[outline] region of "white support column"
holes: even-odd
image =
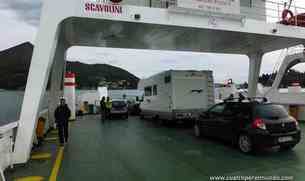
[[[248,55],[249,59],[249,67],[248,84],[248,96],[251,97],[255,97],[257,93],[257,87],[260,70],[261,65],[262,61],[262,60],[264,53],[263,53],[259,51]]]
[[[66,50],[68,47],[67,43],[59,43],[57,47],[52,68],[51,79],[50,85],[49,102],[49,126],[53,128],[55,121],[54,116],[54,112],[59,102],[59,98],[64,95],[63,94],[62,86],[64,77],[65,69],[65,54]],[[59,41],[62,42],[64,41]]]
[[[24,163],[28,161],[30,153],[32,146],[34,134],[37,122],[38,113],[45,91],[50,71],[54,58],[54,52],[58,43],[59,33],[60,26],[57,23],[48,21],[47,14],[46,12],[45,16],[42,16],[40,28],[38,33],[30,67],[26,88],[18,127],[13,159],[13,163]]]

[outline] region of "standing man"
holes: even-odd
[[[106,118],[106,101],[105,103],[106,99],[105,101],[105,96],[103,96],[100,102],[100,107],[101,119],[102,123],[104,123]]]
[[[71,115],[71,112],[67,104],[66,103],[64,98],[61,98],[60,101],[60,105],[56,108],[55,113],[55,117],[58,130],[59,137],[61,146],[68,142],[68,121]]]
[[[111,102],[110,97],[107,97],[106,104],[105,102],[106,106],[106,115],[107,119],[110,119],[110,115],[112,106],[112,100]]]

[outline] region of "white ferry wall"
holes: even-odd
[[[265,21],[266,19],[266,4],[265,0],[240,0],[240,13],[248,18]],[[157,8],[167,8],[167,6],[170,8],[176,6],[177,0],[167,0],[169,1],[163,0],[125,0],[121,3],[128,5],[144,6],[149,7],[149,6]]]
[[[237,89],[235,84],[230,84],[228,85],[227,85],[223,87],[216,87],[215,90],[215,101],[217,102],[221,102],[225,99],[229,98],[229,97],[232,93],[234,97],[238,97],[239,91],[238,93],[238,89]]]
[[[241,14],[246,16],[248,18],[264,21],[266,21],[266,0],[240,0],[240,4],[241,8],[240,10]]]
[[[287,71],[292,67],[305,62],[305,54],[304,50],[298,50],[297,52],[289,53],[289,51],[288,51],[281,64],[277,72],[277,74],[271,88],[266,89],[266,90],[263,94],[263,96],[267,97],[271,102],[284,105],[286,109],[290,112],[291,110],[296,108],[297,110],[294,116],[297,120],[305,122],[305,91],[299,86],[290,86],[289,85],[287,89],[283,89],[279,87]]]
[[[210,106],[214,104],[214,96],[213,77],[211,71],[180,71],[170,70],[158,74],[147,79],[141,80],[138,86],[140,90],[146,90],[144,89],[151,86],[152,94],[148,95],[144,92],[144,99],[140,106],[142,111],[141,115],[144,117],[156,118],[169,120],[184,119],[196,119],[201,111],[202,112]],[[157,91],[153,90],[156,85]],[[176,114],[180,114],[179,118]]]

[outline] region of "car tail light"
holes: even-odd
[[[297,128],[299,125],[298,121],[294,118],[294,117],[290,116],[291,118],[294,122]]]
[[[261,119],[255,119],[252,124],[252,127],[255,128],[266,130],[266,126],[265,122]]]

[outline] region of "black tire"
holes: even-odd
[[[156,115],[152,117],[153,121],[162,126],[164,126],[166,124],[165,121],[166,120],[159,119],[161,118],[157,115]]]
[[[143,114],[140,114],[140,119],[142,120],[146,119],[145,118]]]
[[[163,119],[159,121],[161,123],[159,124],[166,127],[170,126],[170,121],[165,119]]]
[[[280,146],[280,150],[283,151],[289,151],[293,149],[296,145],[294,144],[292,145],[284,145]]]
[[[252,140],[250,136],[246,134],[241,134],[238,136],[237,145],[239,149],[242,153],[247,153],[245,154],[253,153],[255,151],[254,146]]]
[[[125,115],[125,119],[127,119],[127,121],[129,117],[128,113]]]
[[[160,120],[160,119],[159,115],[154,115],[152,118],[152,119],[157,121]]]
[[[202,137],[202,133],[198,124],[195,124],[194,127],[194,135],[198,138]]]

